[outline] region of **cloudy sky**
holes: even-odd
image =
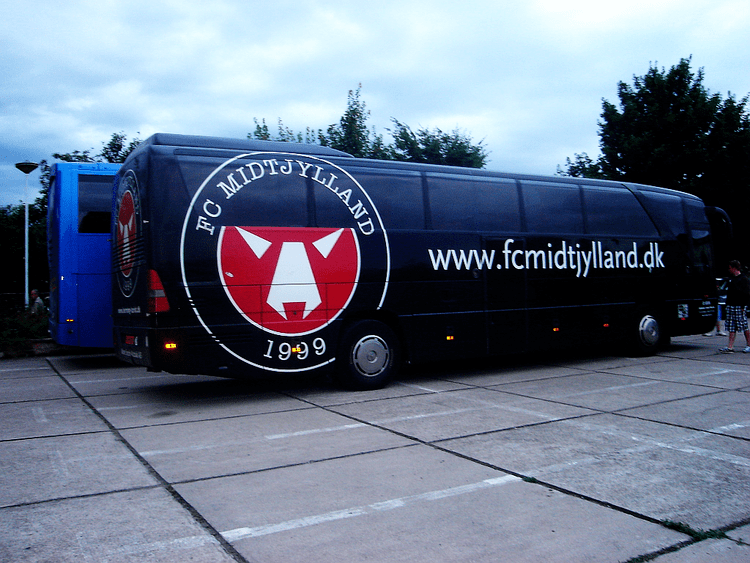
[[[0,206],[23,200],[24,176],[13,165],[22,160],[51,160],[51,153],[90,149],[96,154],[115,131],[142,139],[158,131],[243,138],[254,129],[253,118],[264,119],[274,127],[278,118],[295,131],[324,128],[338,120],[346,108],[347,92],[362,84],[361,96],[371,114],[368,124],[387,136],[391,116],[415,128],[460,129],[490,151],[488,169],[550,174],[576,153],[598,154],[597,124],[603,98],[616,103],[617,83],[645,74],[651,64],[667,68],[692,55],[692,68],[705,70],[705,85],[712,91],[741,98],[750,93],[750,3],[746,0],[631,0],[624,2],[561,0],[365,0],[102,0],[36,1],[0,0]],[[38,187],[38,171],[29,176],[31,202]]]

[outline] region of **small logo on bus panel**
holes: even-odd
[[[128,171],[119,184],[116,198],[117,204],[115,226],[115,257],[117,261],[116,276],[121,293],[126,297],[130,297],[133,293],[138,279],[139,269],[136,263],[136,242],[140,235],[141,224],[140,209],[140,202],[136,178],[132,171]]]
[[[131,191],[126,191],[121,198],[117,218],[116,229],[116,240],[119,264],[122,275],[128,279],[131,275],[133,270],[134,258],[133,250],[136,231],[134,198]]]
[[[240,155],[221,164],[207,176],[196,180],[200,183],[191,202],[183,224],[180,253],[184,287],[193,311],[213,342],[246,364],[269,371],[296,372],[317,368],[335,359],[336,345],[329,327],[348,307],[373,311],[383,306],[389,283],[390,255],[387,235],[376,207],[363,187],[345,170],[325,160],[307,155],[280,153],[255,153]],[[300,224],[300,216],[305,223],[315,220],[319,226],[284,226],[285,222]],[[306,196],[298,202],[289,197],[290,192]],[[314,218],[310,214],[312,200],[317,210]],[[214,256],[215,269],[211,275],[210,256]]]

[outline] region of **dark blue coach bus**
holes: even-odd
[[[116,179],[113,218],[113,308],[115,349],[121,359],[156,370],[235,377],[260,372],[284,374],[331,369],[350,387],[373,388],[384,385],[404,362],[437,361],[616,341],[629,344],[640,353],[653,353],[672,336],[705,333],[715,324],[717,300],[712,267],[711,233],[703,203],[697,197],[654,187],[607,181],[497,173],[483,170],[361,159],[321,146],[157,134],[144,142],[126,160]]]
[[[111,213],[114,178],[121,165],[104,163],[56,163],[51,167],[47,225],[50,284],[49,329],[54,340],[60,344],[71,346],[112,348],[111,241]]]

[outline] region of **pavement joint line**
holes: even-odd
[[[588,406],[583,406],[563,401],[562,399],[570,398],[629,388],[654,385],[660,383],[676,383],[685,385],[685,383],[648,378],[637,376],[614,374],[604,371],[593,370],[589,372],[578,374],[568,374],[556,377],[488,385],[475,387],[484,389],[506,393],[529,399],[535,399],[600,412],[617,412],[617,410],[604,410]],[[548,398],[536,397],[516,391],[502,389],[503,385],[523,384],[552,379],[575,377],[590,374],[600,374],[618,377],[645,379],[645,381],[638,383],[600,388],[588,391],[566,394]],[[695,387],[707,388],[707,392],[694,395],[661,401],[648,405],[640,405],[638,406],[650,406],[666,402],[681,400],[686,398],[702,396],[733,390],[724,388],[699,384],[686,384]]]
[[[212,475],[179,480],[175,480],[170,482],[172,486],[177,486],[215,480],[263,473],[281,469],[285,469],[304,466],[308,466],[326,462],[358,457],[376,453],[380,453],[402,449],[415,447],[421,444],[412,443],[410,444],[387,447],[373,450],[350,453],[322,458],[266,467],[255,469],[217,475]]]
[[[539,377],[517,381],[502,381],[498,383],[467,383],[462,381],[463,377],[471,377],[469,376],[463,376],[456,378],[443,378],[441,381],[457,384],[461,384],[469,386],[472,388],[493,390],[493,388],[498,388],[505,385],[510,385],[522,383],[530,383],[547,381],[557,379],[561,379],[599,373],[607,373],[589,369],[587,370],[579,370],[579,373],[562,374],[544,377]],[[494,372],[486,374],[474,374],[476,375],[484,375],[488,377],[502,377],[502,373],[498,372]],[[549,366],[540,364],[534,367],[560,367],[558,366]],[[451,389],[444,392],[453,392],[465,389]],[[564,368],[568,370],[573,368]]]
[[[117,557],[128,556],[160,552],[168,552],[172,553],[175,550],[185,550],[212,544],[217,546],[221,543],[213,536],[189,536],[170,540],[153,542],[141,544],[122,545],[113,549],[108,549],[104,555],[107,561],[112,557]],[[80,537],[77,538],[82,553],[86,554],[98,551],[97,547],[86,544],[82,542]]]
[[[687,541],[665,547],[659,550],[629,559],[624,563],[644,563],[654,560],[663,555],[676,552],[688,547],[709,539],[718,539],[727,540],[734,543],[739,546],[746,546],[750,545],[744,542],[740,539],[733,539],[725,533],[740,527],[750,524],[750,519],[745,519],[716,529],[707,531],[701,530],[694,530],[693,528],[682,523],[663,520],[659,523],[664,527],[689,535],[691,539]]]
[[[436,444],[428,444],[438,450],[491,469],[518,477],[525,482],[545,487],[569,496],[580,499],[605,508],[611,509],[653,524],[661,524],[660,521],[652,517],[609,502],[567,489],[546,481],[539,480],[538,478],[492,464],[452,450]]]
[[[311,429],[295,432],[264,436],[265,439],[278,439],[326,432],[348,430],[368,426],[384,430],[393,431],[381,425],[392,423],[454,415],[485,410],[496,409],[506,410],[511,412],[528,414],[542,418],[543,420],[525,425],[520,425],[516,427],[523,427],[558,421],[570,418],[576,418],[580,416],[590,416],[599,412],[586,413],[572,417],[557,417],[537,411],[468,398],[466,400],[476,402],[482,405],[478,407],[469,407],[458,409],[445,410],[438,412],[426,413],[367,421],[361,420],[336,410],[344,405],[337,405],[325,408],[328,412],[356,420],[355,424],[316,429]],[[507,429],[499,429],[475,434],[483,434],[501,431]],[[471,434],[446,439],[462,438],[475,435]],[[405,437],[413,438],[405,433]]]
[[[601,411],[585,415],[576,417],[571,417],[572,420],[579,419],[588,418],[592,416],[596,416],[603,413],[609,413],[618,416],[628,417],[638,419],[640,418],[629,415],[619,411],[621,411],[632,409],[632,406],[628,409],[613,410]],[[586,497],[577,494],[571,491],[565,491],[567,490],[557,488],[548,484],[542,483],[538,481],[534,477],[534,482],[545,485],[552,489],[556,489],[563,493],[580,498],[594,502],[598,504],[602,504],[607,507],[606,503],[603,503],[594,499],[586,499]],[[398,434],[410,439],[416,443],[420,443],[432,446],[439,450],[443,449],[434,445],[417,439],[411,436],[394,432],[396,434]],[[741,423],[733,423],[731,424],[722,426],[712,430],[723,429],[736,429],[738,424],[742,427]],[[651,406],[675,401],[679,401],[691,398],[692,397],[685,397],[681,398],[664,401],[660,401],[651,405]],[[674,357],[676,358],[670,358],[669,361],[675,361],[679,360],[683,361],[688,359],[693,360],[693,358]],[[491,467],[487,464],[483,464],[478,460],[474,460],[465,456],[458,456],[464,458],[486,466]],[[317,408],[321,408],[324,410],[330,410],[323,406],[310,403],[313,406]],[[499,468],[493,468],[497,469],[511,475],[516,475],[509,471]],[[374,426],[378,428],[375,424],[362,421],[361,424],[366,425]],[[617,374],[612,374],[605,371],[598,371],[594,370],[595,373],[604,373],[610,375],[615,375]],[[178,542],[183,540],[188,541],[192,538],[183,538],[172,541]],[[707,431],[700,429],[691,429],[697,432],[706,433]],[[619,508],[615,506],[610,506],[610,507],[627,513],[627,511]],[[659,421],[648,421],[658,424],[670,424]],[[534,426],[541,424],[547,424],[547,422],[543,422],[541,423],[537,423],[527,426]],[[422,388],[422,390],[435,393],[436,391],[432,390],[428,390],[427,388]],[[733,371],[737,371],[741,373],[747,373],[740,370],[725,370],[729,372]],[[556,419],[549,422],[555,422],[569,419]],[[539,400],[551,402],[556,402],[545,399],[536,399]],[[455,452],[451,452],[448,450],[443,450],[451,454],[456,455]],[[636,516],[643,519],[643,515],[633,514]],[[717,388],[721,390],[719,392],[727,391],[728,390],[721,388]],[[355,404],[362,401],[354,401],[349,404]],[[88,406],[98,414],[98,412],[90,405]],[[588,408],[586,407],[581,407],[578,405],[569,405],[581,408]],[[479,386],[477,387],[487,389],[487,386]],[[454,438],[450,438],[450,440],[454,440],[462,437],[456,437]],[[705,396],[709,396],[715,393],[707,393]],[[546,377],[544,378],[540,378],[540,380],[551,379]],[[380,428],[383,430],[390,431],[389,429],[385,428]],[[508,429],[502,429],[504,430],[491,431],[494,432],[503,431]],[[650,380],[650,377],[642,377],[645,379]],[[687,542],[686,545],[690,544],[695,542]],[[654,445],[650,444],[647,446],[650,447]],[[373,401],[381,399],[379,398],[377,399],[373,399]],[[700,384],[695,384],[696,386],[700,386]],[[616,368],[607,368],[610,369],[618,369]],[[62,377],[64,378],[61,374],[57,373]],[[391,501],[383,501],[387,503]],[[645,405],[640,405],[639,408],[643,406]],[[340,415],[342,413],[335,413]],[[649,420],[647,419],[640,419],[643,420]],[[181,424],[179,423],[172,423],[175,424]],[[699,357],[694,359],[700,359]],[[704,358],[703,361],[707,361]],[[705,395],[697,395],[699,396],[703,396]],[[331,410],[331,412],[337,412]],[[735,438],[731,436],[727,437]],[[645,443],[643,447],[646,447]],[[225,534],[222,531],[221,534]],[[737,391],[742,391],[740,390],[734,390]],[[565,403],[559,403],[562,404],[567,404]],[[677,425],[671,425],[674,426],[679,426]],[[407,446],[401,446],[404,447],[409,447]],[[732,365],[731,363],[727,365]],[[577,375],[576,373],[572,375]],[[628,377],[633,377],[632,375]],[[140,377],[136,379],[141,379]],[[414,387],[419,387],[418,385]],[[298,397],[293,397],[298,399]],[[649,406],[648,404],[644,406]],[[345,414],[341,416],[346,416]],[[216,420],[221,420],[220,418]],[[356,424],[352,426],[357,426]],[[706,451],[711,451],[710,449]],[[729,391],[732,391],[731,388]],[[661,524],[663,525],[663,521]],[[529,398],[528,396],[525,397]]]
[[[660,383],[672,383],[663,381],[664,380],[648,379],[650,380],[624,385],[617,385],[578,392],[561,395],[558,398],[569,398],[582,396],[599,394],[599,393],[623,390],[656,385]],[[626,377],[633,378],[636,376],[624,376],[602,372],[596,372],[617,377]],[[644,379],[639,377],[638,377],[638,379]]]
[[[48,402],[69,401],[77,401],[79,397],[75,396],[70,397],[45,398],[37,399],[25,399],[5,401],[0,401],[0,405],[8,405],[36,403]]]
[[[653,445],[655,447],[664,448],[677,449],[686,453],[697,453],[697,449],[706,454],[714,451],[703,448],[690,448],[695,451],[687,451],[678,449],[678,445],[702,438],[711,435],[719,435],[730,439],[735,437],[721,434],[714,429],[706,430],[688,428],[684,428],[694,433],[684,438],[670,442],[665,442],[642,435],[637,435],[633,433],[621,431],[616,429],[603,431],[602,427],[594,424],[589,424],[572,419],[561,421],[562,423],[581,427],[588,430],[606,435],[619,437]],[[719,452],[713,452],[717,454],[716,460],[728,461],[730,459],[735,459],[741,465],[750,467],[750,459]],[[739,423],[733,423],[733,425],[737,425],[742,428],[747,427],[747,420]],[[646,419],[644,421],[660,425],[663,423]]]
[[[108,429],[104,430],[98,430],[74,432],[59,434],[55,434],[32,436],[25,436],[13,438],[0,439],[0,444],[26,441],[33,440],[41,440],[63,438],[68,437],[92,435],[109,433]]]
[[[722,454],[713,450],[701,448],[680,447],[674,444],[654,442],[649,442],[635,447],[620,449],[615,452],[612,452],[610,457],[619,455],[653,451],[660,448],[665,449],[669,449],[714,460],[715,461],[720,461],[737,466],[746,467],[750,467],[750,460],[742,457],[729,454]],[[563,463],[546,466],[532,469],[529,473],[530,476],[537,478],[542,475],[546,475],[560,472],[573,467],[580,467],[595,464],[601,462],[604,458],[601,456],[586,456],[581,458]]]
[[[13,504],[0,505],[0,510],[37,506],[72,500],[104,497],[111,495],[133,492],[152,490],[161,488],[160,484],[154,484],[152,485],[134,486],[129,488],[117,489],[92,493],[84,493],[68,496],[63,496]]]
[[[657,374],[646,374],[635,376],[626,375],[629,377],[635,377],[668,383],[681,383],[695,378],[712,377],[710,376],[722,375],[731,373],[750,374],[750,371],[746,370],[732,369],[721,369],[702,373],[692,374],[683,376],[668,380],[660,379]],[[725,387],[721,387],[704,383],[687,383],[693,385],[719,389],[732,390]],[[623,375],[621,374],[612,374],[615,375]],[[608,372],[600,372],[604,374]]]
[[[94,380],[80,380],[76,381],[68,380],[65,374],[60,373],[59,376],[63,378],[71,385],[94,383],[109,383],[117,381],[130,381],[146,379],[156,379],[158,378],[163,379],[164,376],[159,374],[153,375],[146,375],[138,377],[115,378]],[[66,374],[69,375],[81,375],[79,374]]]
[[[145,457],[150,457],[162,455],[168,455],[226,447],[238,446],[272,440],[285,439],[334,432],[344,431],[368,427],[372,427],[382,430],[391,430],[380,425],[397,422],[442,416],[447,416],[495,408],[503,408],[515,412],[527,412],[546,419],[535,424],[558,421],[565,418],[551,417],[542,413],[513,408],[502,405],[489,404],[485,406],[448,410],[435,413],[429,413],[369,421],[362,421],[332,409],[340,407],[338,405],[329,409],[323,409],[336,415],[351,418],[357,422],[350,424],[345,424],[327,427],[308,429],[298,431],[267,435],[241,441],[234,441],[191,446],[186,448],[171,448],[167,450],[147,450],[139,453]],[[137,427],[134,429],[148,428],[152,426]],[[202,420],[189,422],[205,422]]]
[[[614,510],[650,523],[662,525],[660,521],[652,517],[609,502],[598,499],[549,483],[537,480],[537,479],[461,453],[440,445],[436,442],[448,440],[448,439],[430,442],[418,438],[398,431],[378,426],[350,415],[337,413],[353,420],[358,421],[413,441],[413,442],[427,446],[447,454],[508,475],[543,486],[569,496],[576,498],[607,508]],[[575,419],[595,416],[595,414],[587,414],[571,418]],[[532,424],[526,426],[536,426],[542,424],[549,424],[553,421]],[[507,431],[504,429],[485,433]],[[455,440],[461,437],[455,437],[449,440]],[[328,411],[328,407],[320,407]]]
[[[521,479],[511,474],[498,477],[489,478],[479,482],[391,499],[368,504],[290,520],[283,522],[254,527],[242,527],[221,532],[221,536],[230,543],[244,539],[289,531],[347,518],[362,516],[406,507],[421,502],[436,501],[455,496],[474,493],[478,491],[520,481]],[[126,546],[108,550],[106,556],[131,555],[176,549],[189,549],[212,543],[220,543],[213,536],[188,536],[166,541],[152,542],[145,544]]]
[[[512,395],[529,399],[534,399],[555,404],[589,410],[593,414],[616,414],[637,408],[651,407],[672,402],[676,402],[698,397],[703,397],[730,391],[737,391],[732,389],[717,388],[695,395],[691,395],[669,399],[664,399],[651,403],[643,404],[636,407],[630,406],[614,409],[606,409],[589,406],[583,406],[579,404],[563,401],[555,397],[535,397],[515,391],[494,389],[486,388],[489,390],[498,391]],[[572,418],[580,418],[578,417],[569,417]]]
[[[718,427],[706,429],[679,424],[672,422],[652,419],[640,416],[636,416],[626,412],[635,408],[629,408],[611,412],[610,414],[624,417],[683,429],[742,441],[750,441],[750,437],[728,434],[725,432],[732,430],[742,429],[748,427],[748,421],[744,421],[736,423],[732,423]],[[634,407],[637,409],[642,407]]]
[[[20,368],[4,369],[0,369],[0,373],[9,373],[25,371],[45,371],[46,373],[40,375],[40,377],[47,376],[58,376],[54,371],[50,371],[50,368],[46,367],[30,367],[28,368]]]
[[[581,419],[610,413],[602,412],[592,412],[573,416],[516,425],[514,426],[464,434],[463,435],[437,439],[424,443],[428,445],[436,445],[444,442],[448,442],[463,439],[502,433],[548,425],[563,421]]]
[[[234,559],[239,563],[247,563],[246,559],[228,542],[224,539],[220,532],[216,529],[183,497],[176,490],[124,437],[116,427],[105,417],[76,389],[69,382],[55,367],[47,357],[47,362],[63,381],[77,396],[108,428],[115,438],[121,442],[141,464],[167,494],[182,508],[186,511],[199,527],[216,540],[226,554]]]
[[[123,431],[173,426],[177,426],[185,424],[192,424],[208,422],[214,422],[226,420],[241,419],[272,414],[281,414],[285,413],[309,410],[314,410],[315,407],[307,406],[303,407],[248,414],[229,415],[214,417],[202,418],[191,420],[178,420],[166,422],[161,422],[149,424],[142,424],[130,426],[124,426],[119,430]],[[99,409],[103,411],[108,409]]]
[[[626,377],[635,378],[664,383],[679,383],[694,377],[703,377],[735,372],[745,374],[750,373],[750,371],[741,369],[720,369],[719,371],[682,377],[675,380],[668,380],[660,379],[654,374],[632,375],[611,373],[612,371],[633,366],[615,366],[602,369],[593,369],[579,370],[581,373],[563,374],[554,376],[529,379],[518,381],[487,384],[473,384],[463,383],[474,387],[481,388],[500,387],[504,385],[509,385],[521,383],[530,383],[548,380],[582,376],[592,374],[600,374],[618,377]],[[681,361],[695,361],[691,359],[687,360],[684,358],[676,357],[660,363],[659,365]],[[703,387],[722,389],[727,388],[699,383],[689,383],[687,384]],[[567,369],[575,369],[570,367],[554,364],[539,364],[539,367],[564,367]],[[458,383],[462,383],[460,378],[442,379],[447,382]],[[598,390],[594,390],[589,393],[594,393]]]
[[[499,477],[489,478],[475,483],[401,497],[359,506],[351,507],[319,514],[307,516],[282,522],[254,527],[241,527],[225,531],[221,533],[226,540],[231,542],[313,526],[333,521],[372,514],[406,507],[417,503],[434,501],[455,496],[474,493],[478,491],[520,481],[521,479],[512,475],[504,475]]]
[[[227,447],[240,446],[267,441],[305,436],[333,432],[350,430],[360,428],[370,427],[367,423],[357,422],[359,423],[341,425],[314,429],[307,429],[299,431],[269,435],[259,436],[253,438],[240,441],[214,442],[212,444],[196,445],[185,448],[173,448],[162,450],[148,450],[139,453],[144,457],[152,457],[162,455],[169,455],[183,453],[193,451],[199,451]]]

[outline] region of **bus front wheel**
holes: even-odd
[[[397,336],[386,324],[372,320],[358,321],[346,331],[341,341],[337,358],[337,376],[340,382],[349,388],[360,389],[376,389],[384,387],[395,375],[400,361],[400,350]]]

